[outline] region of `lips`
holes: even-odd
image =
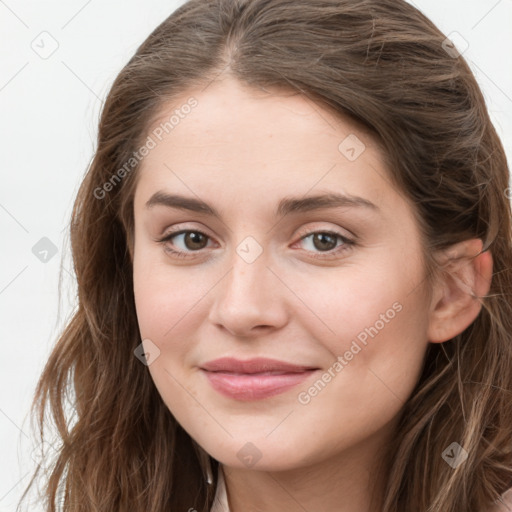
[[[257,400],[283,393],[307,379],[320,368],[310,366],[298,365],[273,359],[263,358],[257,358],[245,361],[229,358],[221,358],[204,364],[201,368],[210,384],[219,393],[232,399],[241,400]]]
[[[202,369],[212,372],[226,372],[239,374],[274,373],[295,373],[318,369],[319,368],[307,365],[298,365],[274,359],[264,358],[254,358],[246,361],[225,357],[208,362],[202,365]]]

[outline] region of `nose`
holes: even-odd
[[[213,303],[209,313],[209,321],[218,327],[226,330],[235,337],[249,337],[269,332],[285,325],[287,321],[286,294],[290,292],[278,277],[273,269],[269,268],[268,262],[263,253],[250,264],[237,254],[234,255],[232,268],[212,291],[214,295]]]

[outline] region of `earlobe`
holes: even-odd
[[[453,245],[442,253],[438,259],[442,271],[436,286],[436,291],[433,295],[433,301],[430,315],[428,333],[429,341],[435,343],[443,342],[453,338],[465,330],[477,318],[482,306],[482,298],[486,296],[491,286],[493,262],[490,251],[481,252],[483,245],[481,239],[472,239]]]

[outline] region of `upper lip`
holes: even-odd
[[[293,372],[303,372],[309,370],[315,370],[319,368],[308,365],[298,365],[287,362],[274,359],[260,357],[247,360],[240,360],[228,357],[225,357],[213,360],[206,363],[201,366],[202,369],[213,372],[227,372],[251,374],[273,371],[290,373]]]

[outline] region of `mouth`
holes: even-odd
[[[223,357],[206,363],[201,366],[201,369],[212,372],[220,372],[246,374],[265,373],[269,372],[282,373],[295,373],[318,369],[317,367],[292,363],[275,359],[259,357],[247,360],[241,360],[230,357]]]
[[[257,400],[266,398],[280,394],[303,382],[318,370],[309,370],[301,372],[287,373],[271,373],[271,372],[256,374],[239,374],[224,372],[210,372],[203,370],[210,384],[215,390],[223,395],[233,399],[242,400]]]

